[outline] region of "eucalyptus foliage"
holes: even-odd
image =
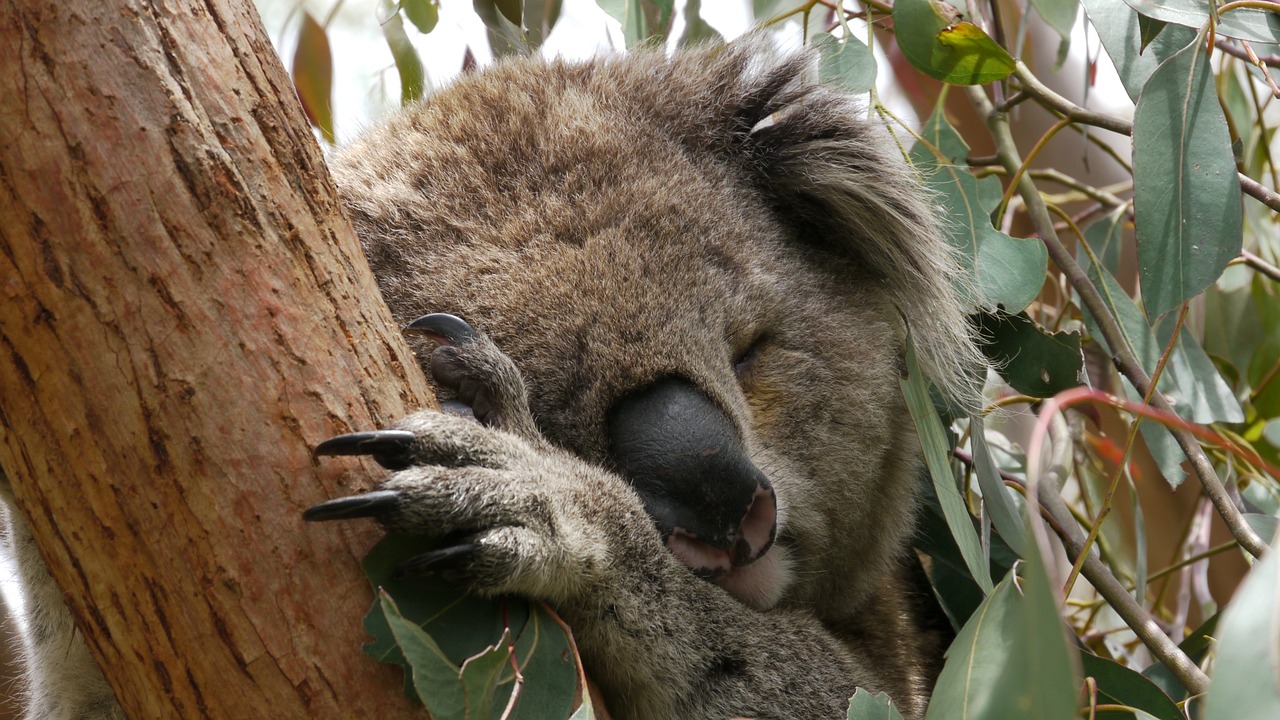
[[[915,367],[902,386],[920,436],[930,476],[922,542],[936,594],[956,632],[927,717],[970,719],[1128,717],[1280,718],[1280,590],[1274,553],[1254,562],[1275,535],[1280,503],[1280,234],[1276,127],[1280,125],[1280,4],[1205,0],[1045,0],[993,4],[985,0],[754,0],[756,19],[774,28],[796,26],[821,55],[819,76],[848,92],[867,94],[867,112],[882,117],[934,196],[971,278],[973,323],[994,366],[982,414],[969,417],[935,403]],[[423,699],[436,717],[590,718],[569,633],[544,609],[514,600],[473,602],[446,588],[407,585],[387,574],[404,546],[393,538],[374,550],[366,566],[381,596],[366,622],[375,639],[367,652],[406,667],[406,692]],[[697,0],[598,0],[628,47],[723,42]],[[560,18],[560,0],[473,0],[495,56],[536,52]],[[332,140],[331,53],[325,24],[304,13],[292,70],[305,108],[324,138]],[[439,19],[437,0],[402,0],[382,4],[378,18],[408,103],[421,93],[424,74],[408,33],[430,33]],[[1101,54],[1113,68],[1126,97],[1105,98],[1115,110],[1095,112],[1066,97],[1102,94],[1094,82]],[[861,690],[851,699],[849,718],[899,718],[890,698]],[[904,120],[882,102],[876,87],[899,86],[921,123]],[[1038,44],[1057,49],[1048,62],[1032,55]]]

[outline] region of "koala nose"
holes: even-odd
[[[669,377],[621,400],[611,409],[608,425],[611,457],[619,473],[632,484],[661,532],[669,549],[696,572],[713,579],[760,558],[772,545],[776,532],[777,502],[771,483],[746,455],[737,429],[726,414],[689,381]]]

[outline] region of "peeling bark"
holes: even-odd
[[[427,384],[384,307],[290,84],[248,0],[99,0],[90,3],[13,0],[0,5],[0,462],[69,606],[127,713],[133,718],[306,718],[399,717],[417,713],[400,692],[400,671],[364,659],[359,620],[373,599],[357,563],[379,533],[371,524],[305,526],[301,509],[328,498],[368,488],[381,473],[374,465],[315,461],[309,448],[335,433],[378,427],[431,401]]]

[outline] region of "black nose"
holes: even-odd
[[[609,420],[610,453],[618,471],[634,486],[673,553],[696,571],[713,577],[758,559],[770,548],[776,532],[776,497],[767,477],[747,458],[738,431],[727,415],[689,381],[668,377],[620,400],[612,409]]]

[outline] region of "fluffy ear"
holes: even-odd
[[[865,119],[866,111],[851,99],[816,81],[816,59],[812,52],[778,53],[768,40],[758,35],[708,54],[703,69],[715,74],[722,134],[727,130],[724,152],[744,156],[748,171],[762,191],[774,199],[779,212],[826,248],[847,254],[877,277],[906,320],[925,372],[949,397],[967,407],[975,403],[986,363],[976,348],[964,308],[968,290],[957,250],[943,236],[938,209],[886,132]]]

